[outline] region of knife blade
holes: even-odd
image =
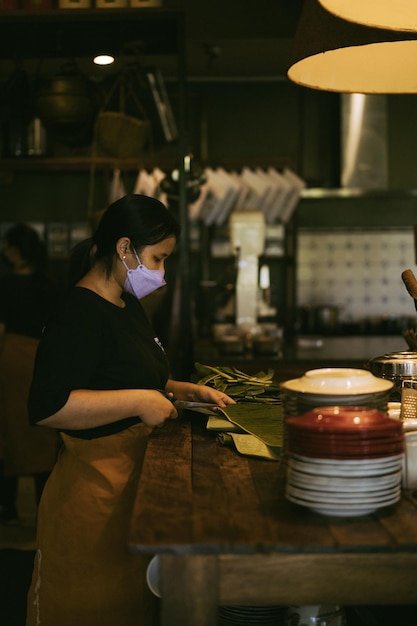
[[[204,402],[190,401],[179,400],[170,394],[163,390],[159,390],[165,397],[173,403],[177,410],[191,410],[199,412],[205,414],[216,414],[219,407],[216,404]]]
[[[191,410],[199,412],[205,414],[216,414],[219,407],[215,405],[209,403],[188,401],[184,401],[173,398],[172,401],[177,410]]]

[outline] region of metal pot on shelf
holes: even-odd
[[[41,76],[37,78],[35,86],[35,102],[38,113],[44,124],[48,125],[84,123],[95,111],[92,81],[78,70],[75,64],[70,61],[62,65],[60,73],[50,76]]]
[[[323,333],[332,333],[338,330],[339,324],[339,307],[332,305],[321,305],[314,308],[314,321],[316,332]]]
[[[68,143],[72,145],[82,145],[91,139],[92,127],[98,108],[98,100],[95,86],[91,80],[77,69],[75,63],[67,62],[62,65],[60,73],[50,76],[38,76],[35,82],[35,105],[36,113],[49,133],[64,143]]]
[[[324,334],[331,334],[337,331],[339,327],[339,318],[340,310],[338,306],[332,305],[317,305],[315,306],[303,306],[298,309],[298,327],[300,332]]]

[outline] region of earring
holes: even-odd
[[[125,254],[122,258],[123,258],[124,261],[126,258]]]

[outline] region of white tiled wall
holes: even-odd
[[[301,230],[298,235],[297,272],[297,296],[299,306],[336,305],[340,307],[340,321],[354,321],[377,316],[412,316],[415,312],[413,301],[406,289],[400,276],[404,269],[410,268],[417,274],[415,263],[413,229],[397,230]]]

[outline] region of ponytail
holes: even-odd
[[[89,270],[91,266],[93,243],[92,238],[85,239],[72,248],[70,256],[69,269],[68,274],[69,286],[74,286]]]

